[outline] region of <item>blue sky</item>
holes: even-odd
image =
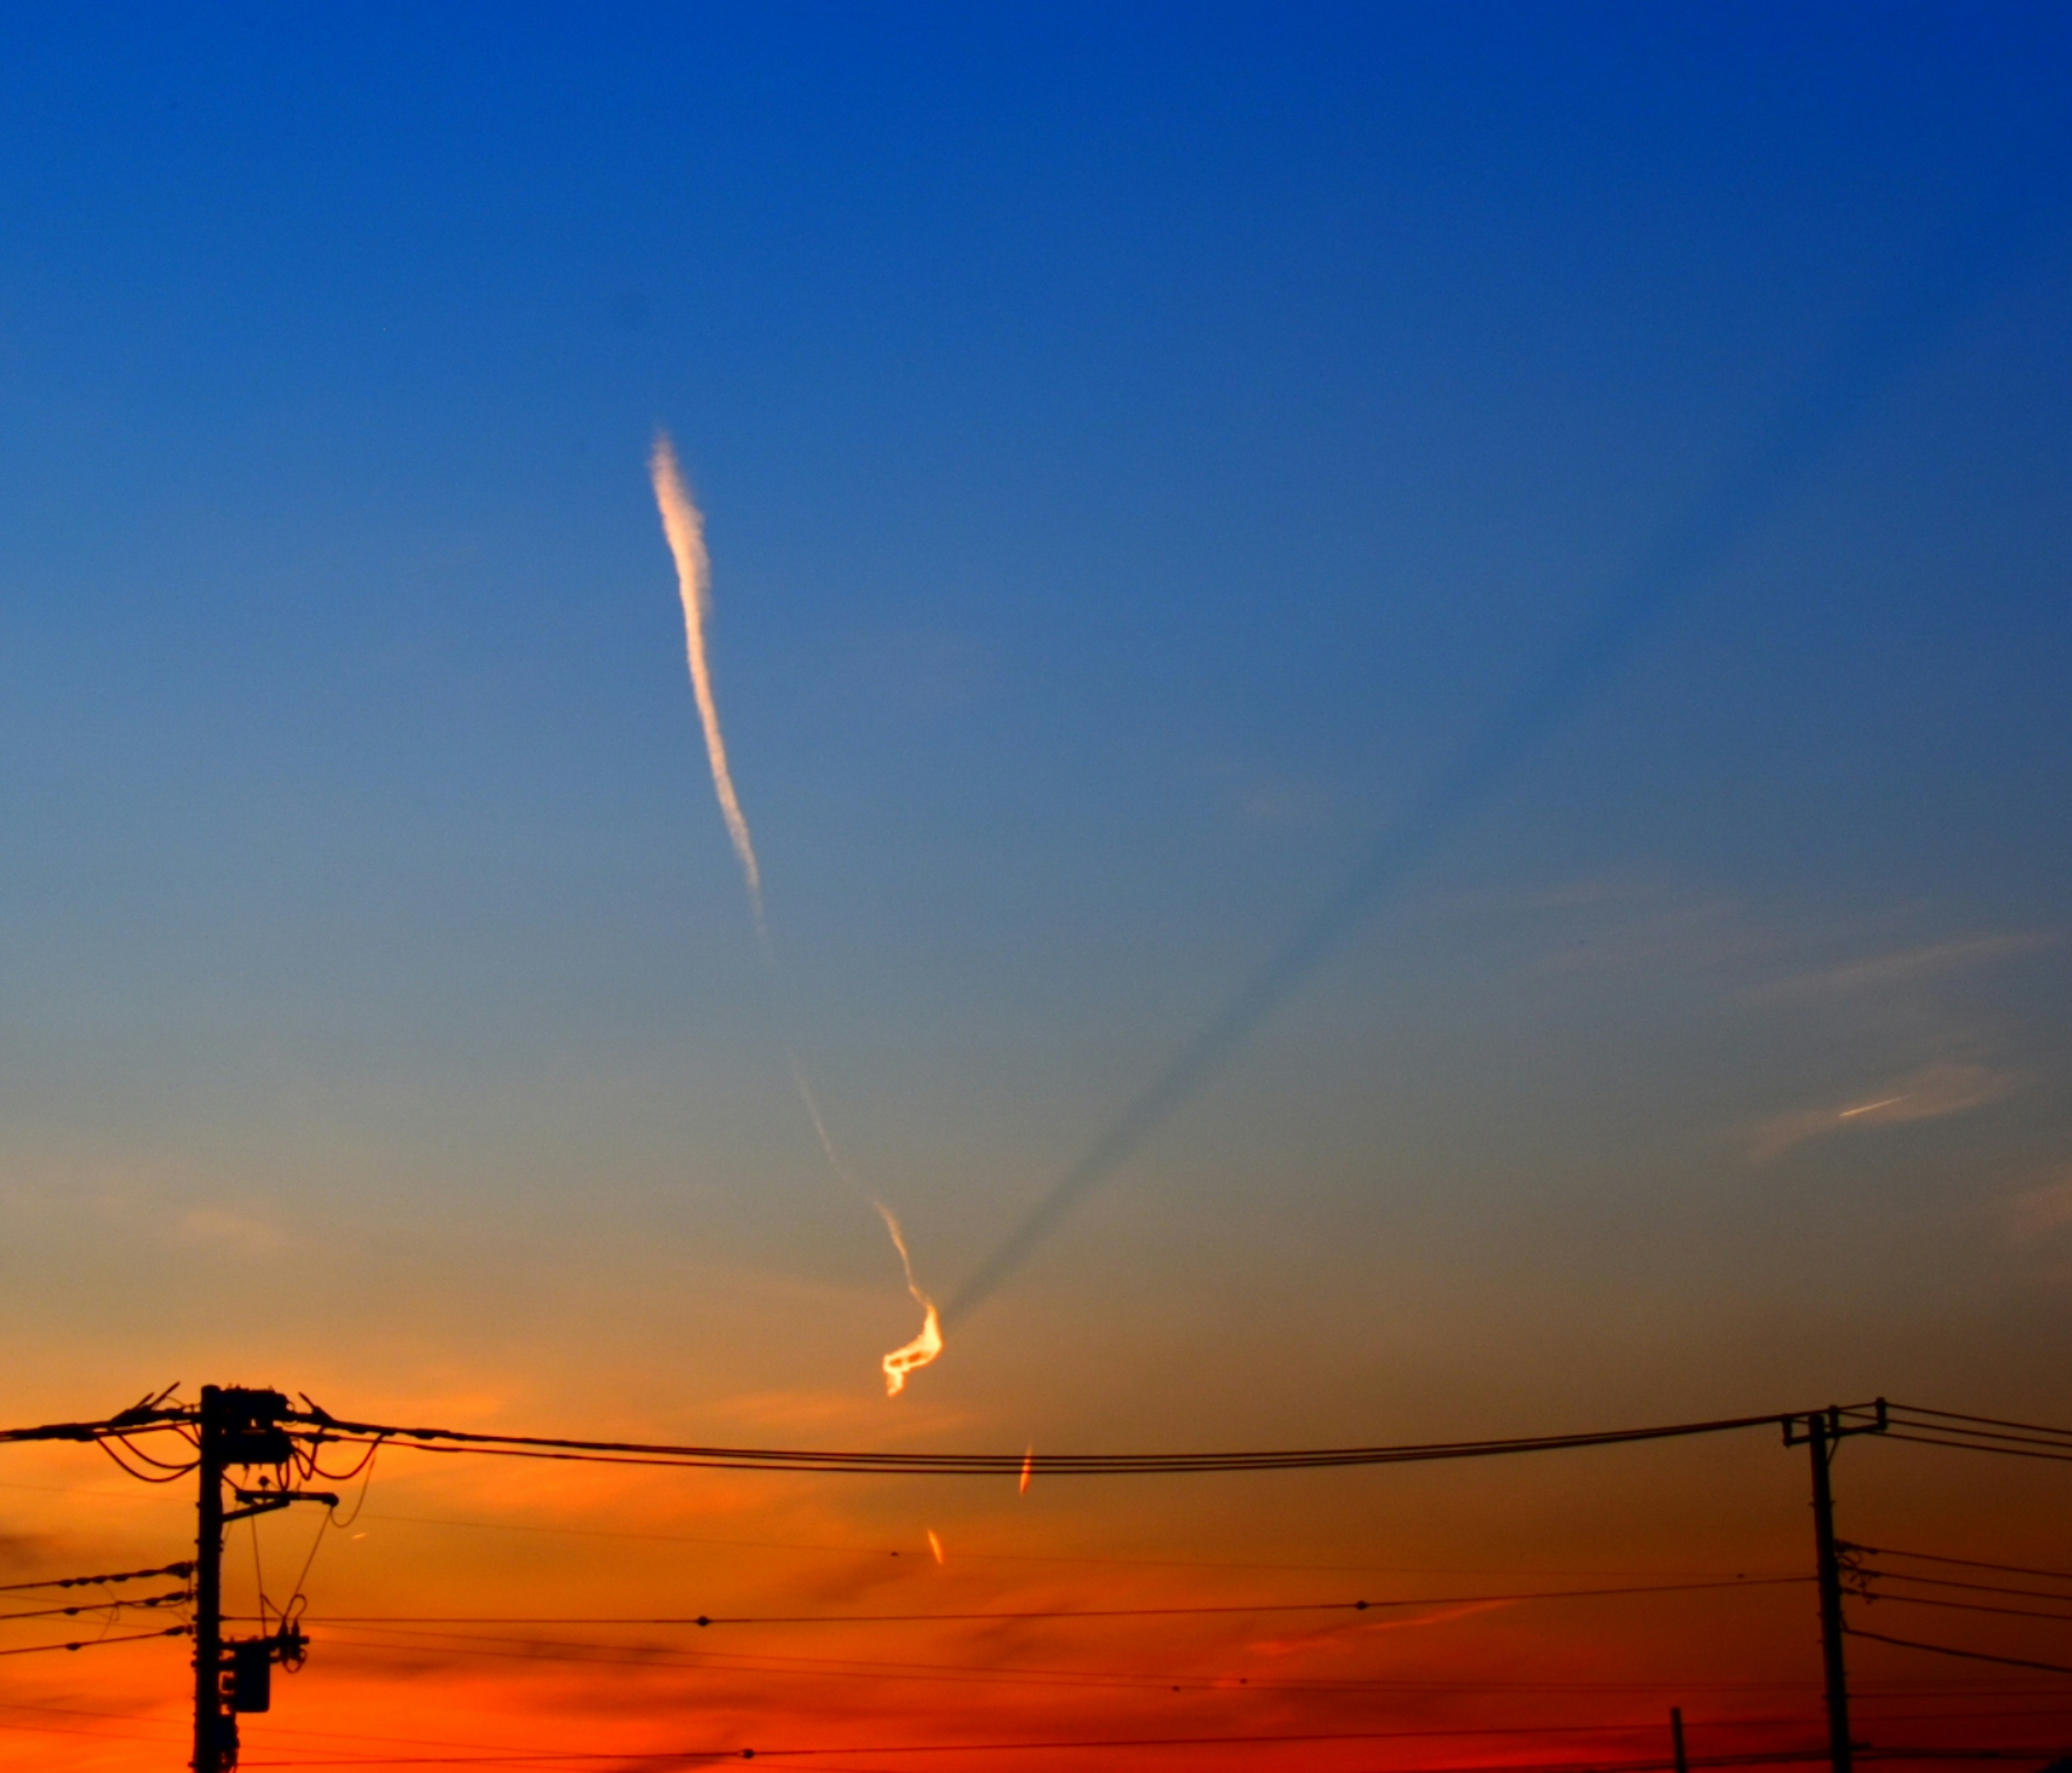
[[[786,1028],[946,1293],[1587,619],[1606,587],[1765,444],[1822,444],[1296,997],[1030,1269],[999,1335],[1098,1299],[1215,1346],[1226,1294],[1335,1318],[1386,1277],[1520,1339],[1523,1298],[1593,1359],[1663,1326],[1667,1272],[1769,1372],[1832,1285],[1877,1298],[1896,1242],[1924,1274],[1961,1244],[1947,1320],[2063,1323],[2025,1236],[2072,1162],[2062,1108],[2068,623],[2066,37],[2046,10],[1678,9],[770,10],[453,8],[18,18],[0,82],[0,816],[1,1093],[18,1203],[106,1196],[148,1238],[382,1236],[467,1265],[486,1226],[588,1228],[565,1313],[612,1290],[628,1246],[901,1300],[871,1225],[828,1187],[783,1081]],[[720,705],[769,878],[784,1009],[775,1009],[706,780],[643,459],[668,426],[710,520]],[[53,1207],[18,1207],[39,1321],[101,1309],[133,1271]],[[1931,317],[1875,355],[1870,397],[1831,437],[1796,392],[1924,290]],[[1863,1364],[1912,1359],[1942,1306],[1864,1331]],[[1793,1134],[1890,1089],[1918,1113]],[[408,1295],[385,1243],[353,1272]],[[1355,1364],[1416,1361],[1378,1327]],[[874,1372],[830,1330],[825,1370]]]

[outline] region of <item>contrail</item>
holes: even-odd
[[[741,864],[760,946],[774,980],[775,954],[767,925],[759,866],[731,775],[712,684],[704,624],[709,605],[710,568],[701,513],[686,487],[667,432],[658,430],[650,459],[651,478],[668,543],[675,562],[684,617],[689,671],[722,815]],[[937,1306],[919,1285],[902,1228],[892,1209],[864,1186],[841,1157],[800,1060],[787,1043],[784,1052],[792,1082],[833,1174],[878,1212],[900,1258],[907,1290],[925,1314],[922,1329],[911,1342],[882,1357],[889,1397],[903,1390],[908,1373],[935,1360],[944,1346]]]
[[[759,866],[731,775],[713,687],[705,629],[709,604],[710,570],[702,517],[685,487],[671,441],[665,432],[658,430],[650,459],[651,477],[667,541],[675,562],[684,619],[689,671],[721,812],[742,869],[757,930],[767,948],[768,939]]]
[[[811,1121],[830,1169],[857,1195],[869,1203],[879,1216],[899,1257],[909,1294],[925,1313],[922,1329],[911,1342],[882,1357],[889,1397],[903,1391],[909,1373],[934,1361],[944,1347],[938,1306],[918,1283],[901,1224],[893,1210],[862,1183],[847,1164],[833,1141],[805,1074],[796,1055],[787,1049],[786,1055],[794,1086]]]
[[[1191,1098],[1233,1052],[1461,823],[1486,804],[1524,760],[1569,718],[1675,602],[1780,504],[1813,465],[1988,291],[2017,249],[2062,216],[2066,138],[2054,119],[2042,153],[1950,232],[1911,279],[1891,289],[1860,326],[1789,398],[1775,419],[1692,508],[1601,594],[1590,617],[1547,664],[1521,685],[1482,730],[1382,836],[1345,884],[1278,947],[1135,1098],[980,1266],[944,1310],[952,1325],[989,1299],[1063,1224],[1072,1211]]]

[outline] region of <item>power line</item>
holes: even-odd
[[[1621,1445],[1784,1425],[1796,1417],[1782,1413],[1572,1434],[1474,1441],[1331,1448],[1139,1454],[899,1453],[766,1449],[511,1435],[345,1421],[318,1411],[289,1412],[282,1419],[310,1432],[303,1437],[317,1447],[328,1441],[376,1441],[426,1451],[586,1462],[732,1469],[940,1475],[1111,1475],[1308,1470],[1437,1461]],[[1851,1421],[1873,1418],[1876,1405],[1844,1406],[1839,1414]]]
[[[101,1574],[54,1578],[0,1585],[0,1593],[13,1593],[47,1588],[66,1588],[121,1583],[161,1576],[186,1578],[191,1575],[195,1566],[191,1560],[148,1569]]]
[[[336,1759],[245,1760],[247,1768],[447,1765],[512,1766],[608,1762],[616,1766],[771,1759],[931,1753],[1039,1752],[1281,1744],[1370,1740],[1379,1733],[1141,1738],[1051,1742],[903,1745],[854,1748],[688,1750],[639,1752],[601,1750],[442,1756],[340,1757]],[[1676,1763],[1665,1758],[1523,1763],[1514,1762],[1389,1770],[1389,1773],[1669,1773]],[[1943,1761],[1983,1763],[2048,1760],[2056,1748],[1932,1746],[1920,1749],[1895,1746],[1861,1750],[1861,1759],[1880,1762]],[[1803,1764],[1825,1760],[1826,1750],[1785,1749],[1687,1757],[1687,1766],[1709,1769]]]
[[[2030,1434],[2072,1439],[2072,1429],[1945,1411],[1926,1406],[1909,1405],[1900,1407],[1912,1413],[1936,1417],[1953,1423],[2020,1431]]]
[[[2047,1600],[2072,1606],[2072,1595],[2046,1590],[1926,1576],[1866,1567],[1860,1572],[1866,1581],[1902,1582],[1972,1592]],[[1877,1598],[1866,1593],[1865,1598]]]
[[[1346,1447],[1141,1454],[891,1453],[639,1442],[482,1433],[439,1427],[372,1423],[339,1418],[314,1406],[284,1413],[306,1460],[314,1463],[326,1443],[410,1446],[421,1451],[583,1462],[747,1470],[979,1476],[1168,1475],[1366,1467],[1606,1446],[1783,1425],[1805,1413],[1777,1413],[1575,1434]],[[1891,1407],[1891,1438],[1924,1444],[2072,1462],[2072,1430],[1901,1405]],[[160,1480],[124,1463],[131,1475],[168,1482],[192,1468],[187,1462],[160,1462],[132,1444],[138,1438],[171,1431],[191,1442],[197,1413],[191,1405],[165,1404],[165,1394],[101,1421],[54,1424],[0,1431],[0,1441],[65,1440],[118,1445],[167,1475]],[[1867,1423],[1877,1406],[1852,1405],[1828,1413],[1841,1423]]]
[[[162,1631],[64,1643],[55,1643],[0,1649],[0,1656],[11,1656],[52,1652],[71,1652],[165,1638],[182,1637],[189,1635],[191,1628],[184,1624]]]
[[[1930,1607],[2072,1623],[2072,1613],[2055,1613],[1981,1603],[1903,1594],[1868,1594],[1864,1598],[1871,1602]]]
[[[2072,1573],[2037,1567],[2017,1565],[1926,1553],[1856,1545],[1849,1549],[1872,1557],[1898,1557],[2002,1573],[2072,1582]]]
[[[959,1563],[1010,1563],[1132,1569],[1223,1570],[1331,1574],[1434,1575],[1523,1578],[1618,1575],[1626,1572],[1576,1569],[1557,1570],[1442,1565],[1412,1566],[1367,1563],[1186,1558],[972,1550],[960,1544],[956,1554]],[[458,1528],[475,1531],[520,1532],[747,1550],[773,1550],[845,1557],[923,1561],[929,1554],[915,1547],[724,1537],[454,1516],[428,1516],[368,1511],[356,1517],[368,1522]],[[1699,1579],[1716,1572],[1667,1572]]]
[[[1233,1676],[1219,1672],[1137,1673],[1090,1669],[837,1658],[737,1652],[665,1651],[602,1640],[561,1640],[403,1627],[352,1626],[328,1622],[327,1640],[369,1653],[419,1654],[412,1644],[438,1647],[444,1653],[590,1662],[628,1661],[734,1672],[881,1680],[898,1679],[1126,1688],[1240,1695],[1248,1693],[1512,1694],[1733,1693],[1794,1693],[1814,1690],[1817,1684],[1803,1681],[1725,1681],[1697,1679],[1673,1681],[1488,1680]],[[1910,1685],[1875,1697],[1920,1697],[1920,1689]],[[375,1634],[375,1642],[331,1636],[331,1633]],[[460,1648],[491,1643],[517,1647],[510,1651]],[[547,1653],[556,1649],[594,1653],[557,1658]],[[1943,1697],[1967,1697],[1971,1689],[1952,1689]]]
[[[130,1607],[154,1607],[172,1602],[183,1602],[189,1598],[185,1589],[138,1599],[113,1598],[97,1602],[82,1602],[64,1606],[0,1614],[0,1623],[29,1619],[78,1615],[83,1613],[117,1611]]]
[[[1523,1602],[1534,1601],[1633,1596],[1806,1584],[1814,1579],[1806,1576],[1779,1576],[1692,1582],[1348,1601],[1198,1604],[1145,1607],[778,1615],[618,1616],[510,1615],[338,1615],[323,1622],[335,1624],[459,1624],[652,1627],[921,1623],[1117,1619],[1293,1612],[1359,1612],[1432,1606]]]
[[[1992,1654],[1893,1637],[1851,1627],[1848,1635],[1891,1645],[1965,1660],[2069,1675],[2072,1675],[2072,1664],[2064,1664]]]
[[[1896,1428],[1888,1433],[1887,1439],[1913,1444],[2036,1459],[2053,1462],[2072,1462],[2072,1451],[2053,1452],[1987,1443],[1984,1442],[1940,1438],[1909,1433]]]

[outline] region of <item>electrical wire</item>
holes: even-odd
[[[169,1484],[190,1474],[195,1469],[199,1461],[183,1467],[163,1466],[164,1476],[135,1469],[115,1451],[115,1444],[121,1437],[98,1438],[95,1443],[105,1454],[127,1475],[140,1482],[158,1484]]]
[[[693,1749],[641,1752],[587,1750],[474,1755],[246,1760],[247,1768],[422,1765],[550,1765],[608,1761],[616,1766],[730,1760],[927,1754],[1062,1752],[1127,1749],[1289,1745],[1384,1739],[1387,1734],[1350,1732],[1079,1740],[1050,1742],[890,1745],[870,1747]],[[1667,1773],[1678,1762],[1666,1759],[1493,1763],[1416,1769],[1391,1769],[1389,1773]],[[1873,1761],[1944,1760],[1984,1762],[2048,1759],[2055,1749],[1939,1747],[1860,1749],[1856,1759]],[[1687,1756],[1683,1764],[1695,1769],[1799,1764],[1826,1761],[1829,1750],[1823,1747]]]
[[[183,1561],[143,1569],[0,1585],[0,1593],[10,1593],[45,1588],[64,1588],[119,1583],[161,1576],[188,1578],[193,1573],[195,1565],[191,1561]]]
[[[960,1563],[1004,1563],[1144,1569],[1182,1569],[1327,1574],[1437,1575],[1517,1578],[1622,1575],[1626,1571],[1388,1565],[1354,1562],[1335,1563],[1034,1553],[972,1550],[960,1544],[956,1554]],[[454,1516],[431,1516],[376,1512],[363,1516],[371,1522],[591,1538],[746,1550],[774,1550],[853,1558],[922,1561],[927,1554],[912,1547],[721,1537]],[[1674,1571],[1665,1573],[1700,1578],[1716,1572]],[[362,1516],[356,1508],[353,1516],[338,1524],[349,1527]]]
[[[1488,1694],[1754,1693],[1818,1693],[1817,1680],[1730,1681],[1686,1679],[1672,1681],[1487,1680],[1276,1677],[1265,1679],[1198,1672],[1135,1676],[1096,1670],[1026,1666],[1005,1673],[1097,1685],[1135,1682],[1169,1691],[1178,1687],[1234,1694],[1248,1692]],[[379,1640],[413,1639],[440,1645],[507,1644],[553,1660],[543,1652],[553,1648],[595,1651],[598,1656],[561,1659],[592,1662],[631,1658],[672,1666],[748,1672],[825,1672],[832,1677],[884,1680],[906,1671],[989,1680],[1003,1672],[997,1664],[893,1661],[741,1652],[666,1651],[597,1640],[559,1640],[400,1627],[353,1626],[325,1621],[327,1641],[368,1652],[401,1651],[395,1643],[356,1641],[360,1635],[372,1634]],[[1889,1693],[1864,1687],[1857,1696],[1868,1703],[1895,1697],[1935,1697],[1912,1683]],[[1938,1697],[1975,1697],[1973,1689],[1953,1689]],[[500,1655],[512,1652],[454,1650],[450,1653]],[[2010,1689],[2048,1694],[2055,1688]]]
[[[2072,1572],[1992,1562],[1945,1555],[1857,1545],[1846,1545],[1844,1549],[1875,1557],[1897,1557],[2072,1582]]]
[[[1859,1573],[1865,1581],[1895,1582],[1975,1592],[2053,1601],[2063,1605],[2072,1605],[2072,1595],[2051,1591],[1914,1574],[1906,1572],[1884,1570],[1863,1566]]]
[[[1895,1405],[1910,1413],[1938,1417],[1951,1422],[2016,1430],[2072,1440],[2072,1429],[1950,1412],[1919,1405]]]
[[[2055,1613],[1936,1598],[1889,1594],[1867,1594],[1863,1597],[1871,1602],[1932,1607],[1971,1612],[2072,1623],[2072,1613]]]
[[[0,1622],[41,1618],[70,1616],[134,1607],[154,1607],[171,1602],[185,1602],[188,1598],[187,1591],[183,1590],[134,1600],[116,1598],[0,1615]]]
[[[773,1625],[820,1625],[1045,1621],[1283,1613],[1361,1612],[1433,1606],[1511,1603],[1801,1585],[1816,1580],[1811,1576],[1778,1576],[1706,1582],[1326,1602],[1193,1604],[1166,1606],[908,1613],[777,1615],[618,1616],[512,1615],[339,1615],[326,1622],[339,1624],[463,1624],[652,1627]]]
[[[288,1413],[282,1420],[308,1425],[328,1441],[374,1439],[423,1451],[593,1462],[724,1469],[947,1475],[1108,1475],[1307,1470],[1457,1459],[1636,1443],[1787,1425],[1800,1416],[1782,1413],[1592,1433],[1495,1440],[1337,1448],[1161,1454],[934,1454],[808,1450],[597,1441],[355,1422],[308,1411]],[[1868,1427],[1876,1421],[1878,1406],[1867,1404],[1817,1413]]]
[[[1844,1627],[1849,1635],[1892,1645],[1965,1660],[2072,1676],[2072,1665],[1996,1655],[1894,1637],[1851,1626]]]
[[[2052,1462],[2072,1462],[2072,1451],[2057,1453],[1959,1439],[1943,1438],[1905,1432],[1896,1427],[1886,1432],[1885,1439],[1918,1445],[2036,1459]]]
[[[107,1647],[117,1644],[189,1635],[191,1628],[185,1624],[161,1631],[92,1639],[0,1648],[0,1656],[11,1656],[59,1651],[75,1652],[83,1648]]]
[[[1891,1438],[1922,1444],[2072,1462],[2072,1430],[1884,1402],[1559,1436],[1318,1449],[1118,1455],[948,1453],[948,1454],[727,1447],[500,1434],[337,1419],[305,1399],[278,1418],[298,1442],[294,1458],[298,1469],[339,1479],[359,1474],[323,1472],[322,1452],[326,1445],[363,1446],[368,1458],[390,1441],[421,1450],[574,1462],[766,1471],[1050,1477],[1310,1470],[1468,1458],[1657,1441],[1760,1427],[1786,1427],[1824,1416],[1832,1430],[1885,1430]],[[192,1467],[159,1460],[134,1445],[129,1450],[167,1475],[150,1480],[115,1452],[113,1442],[172,1431],[191,1440],[196,1417],[192,1406],[163,1407],[163,1397],[101,1421],[0,1431],[0,1442],[39,1438],[96,1442],[131,1475],[150,1481],[168,1481]]]

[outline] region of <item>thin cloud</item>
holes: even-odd
[[[1938,1118],[1983,1106],[2010,1095],[2019,1085],[2015,1076],[1974,1063],[1942,1061],[1858,1092],[1851,1099],[1826,1107],[1793,1111],[1763,1121],[1753,1129],[1749,1145],[1750,1160],[1758,1163],[1769,1162],[1799,1146],[1815,1139]]]
[[[2031,932],[1960,938],[1830,967],[1770,983],[1749,993],[1751,1002],[1777,1002],[1842,996],[1910,985],[1924,981],[1968,971],[2055,946],[2060,939],[2050,932]]]

